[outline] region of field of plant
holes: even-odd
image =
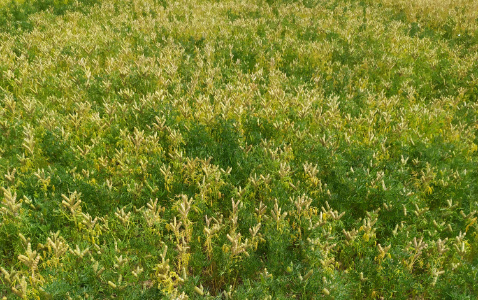
[[[478,0],[179,0],[0,0],[0,299],[59,299],[477,299],[478,286]]]

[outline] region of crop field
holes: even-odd
[[[478,0],[77,0],[0,0],[0,299],[478,299]]]

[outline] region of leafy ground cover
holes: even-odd
[[[478,295],[478,153],[478,2],[461,0],[363,1],[342,0],[264,1],[165,1],[154,0],[56,1],[15,1],[0,1],[0,297],[32,299],[157,299],[161,298],[258,299],[475,299]]]

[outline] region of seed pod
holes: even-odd
[[[202,296],[204,295],[204,293],[202,289],[202,285],[201,288],[201,289],[196,286],[195,285],[194,290],[195,292]]]
[[[303,280],[308,280],[306,279],[310,278],[313,273],[313,270],[310,270],[303,278]]]

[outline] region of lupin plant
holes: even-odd
[[[478,201],[478,125],[478,1],[474,0],[344,0],[257,0],[203,1],[135,0],[24,1],[0,1],[0,299],[90,299],[94,298],[149,299],[399,299],[432,298],[475,299],[478,295]]]

